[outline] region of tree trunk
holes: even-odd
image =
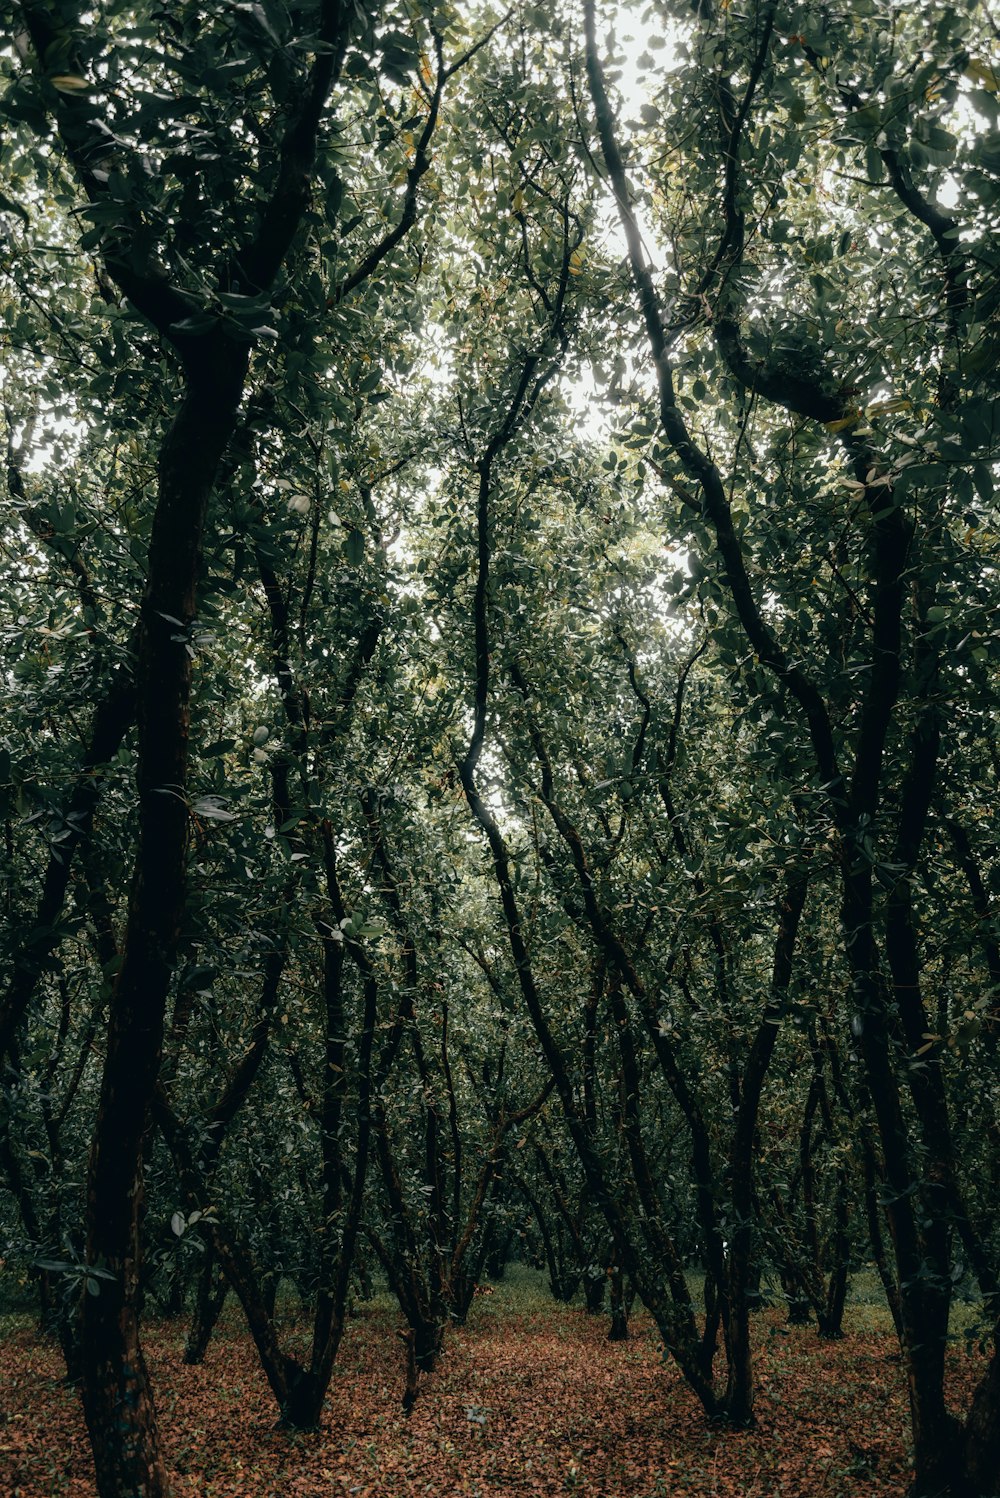
[[[93,1446],[99,1498],[161,1498],[168,1489],[150,1386],[140,1345],[136,1296],[139,1276],[143,1141],[160,1060],[165,1005],[183,907],[188,817],[186,797],[191,663],[187,648],[186,625],[194,618],[205,514],[219,460],[232,431],[248,355],[232,347],[213,351],[206,346],[203,380],[193,380],[159,454],[159,494],[149,552],[149,576],[142,609],[137,671],[139,738],[137,770],[140,828],[122,961],[111,1002],[106,1059],[91,1152],[87,1191],[87,1263],[107,1269],[114,1279],[96,1281],[100,1293],[85,1295],[82,1322],[83,1404]]]
[[[600,1264],[589,1264],[584,1270],[583,1281],[586,1310],[589,1315],[599,1315],[603,1309],[607,1284],[604,1270]]]
[[[1000,1360],[994,1350],[987,1372],[976,1389],[966,1424],[962,1470],[962,1482],[970,1498],[994,1498],[1000,1487]],[[994,1328],[994,1341],[996,1345],[999,1328]]]
[[[486,1274],[490,1281],[494,1283],[502,1282],[505,1278],[514,1238],[514,1229],[508,1229],[505,1233],[495,1238],[486,1257],[485,1266]]]
[[[413,1327],[397,1333],[404,1344],[405,1352],[405,1384],[402,1405],[405,1413],[409,1413],[415,1404],[419,1390],[419,1377],[415,1343],[415,1333]]]
[[[753,1278],[753,1152],[760,1103],[791,980],[794,950],[807,892],[807,872],[793,873],[780,901],[778,927],[774,948],[770,994],[747,1060],[730,1154],[730,1184],[734,1224],[725,1280],[729,1313],[726,1334],[728,1373],[725,1408],[728,1421],[737,1426],[751,1425],[753,1418],[753,1372],[750,1333],[750,1294]]]
[[[808,1326],[812,1320],[812,1309],[809,1297],[803,1293],[795,1290],[787,1290],[786,1294],[788,1302],[788,1311],[787,1320],[789,1325],[798,1326]]]
[[[832,1261],[830,1265],[826,1304],[818,1319],[818,1334],[824,1339],[839,1340],[844,1336],[842,1324],[846,1296],[848,1272],[849,1236],[848,1189],[846,1171],[841,1167],[838,1176],[834,1209],[834,1228],[829,1250]]]
[[[941,1222],[930,1221],[929,1242],[916,1216],[914,1171],[900,1089],[893,1061],[888,1017],[879,985],[877,955],[871,927],[871,875],[855,852],[859,864],[845,869],[844,929],[853,982],[856,1011],[853,1026],[864,1061],[885,1162],[885,1205],[898,1271],[898,1302],[912,1423],[915,1469],[914,1498],[926,1498],[948,1490],[957,1469],[959,1425],[947,1410],[944,1397],[944,1359],[951,1285],[938,1274],[926,1276],[927,1256],[939,1257]]]
[[[633,1294],[616,1259],[610,1270],[610,1300],[611,1322],[608,1334],[608,1341],[623,1341],[629,1339],[629,1317]]]
[[[209,1245],[198,1281],[193,1319],[185,1345],[183,1360],[186,1365],[200,1365],[203,1361],[210,1341],[224,1304],[228,1289],[227,1281],[219,1266],[214,1250]]]

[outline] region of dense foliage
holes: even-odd
[[[0,1210],[8,1271],[31,1278],[82,1392],[101,1498],[166,1492],[166,1465],[141,1346],[144,1305],[192,1315],[187,1358],[200,1360],[228,1289],[238,1298],[283,1422],[318,1423],[353,1291],[383,1274],[404,1313],[408,1406],[483,1278],[516,1253],[544,1261],[555,1296],[608,1304],[619,1337],[637,1295],[706,1415],[740,1428],[755,1421],[749,1318],[764,1279],[827,1339],[840,1337],[848,1274],[870,1264],[881,1279],[908,1377],[917,1494],[987,1495],[1000,1465],[1000,1270],[995,610],[1000,440],[1000,81],[987,5],[654,4],[605,16],[575,5],[344,4],[44,5],[22,0],[3,48],[0,310],[6,481],[2,546],[4,719],[0,739],[6,877],[0,958]],[[960,1420],[944,1398],[949,1312],[958,1285],[974,1293],[987,1368]],[[274,1304],[281,1283],[302,1300],[312,1338],[290,1345]]]

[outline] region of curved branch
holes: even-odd
[[[445,67],[440,34],[434,29],[433,38],[437,62],[435,84],[426,121],[416,145],[413,159],[406,173],[406,183],[400,219],[367,254],[336,290],[333,301],[339,302],[370,277],[378,266],[406,236],[416,221],[418,187],[431,164],[429,147],[437,125],[444,85],[454,70]]]
[[[717,467],[692,438],[678,405],[659,300],[643,250],[615,125],[596,44],[594,0],[584,0],[587,71],[600,141],[627,243],[629,262],[646,330],[658,386],[660,420],[663,433],[687,474],[701,486],[705,512],[713,527],[718,550],[741,625],[758,656],[787,686],[806,715],[815,757],[838,823],[845,827],[848,820],[845,785],[838,760],[828,708],[812,679],[790,659],[764,618],[753,591],[722,477]]]

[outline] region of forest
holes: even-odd
[[[472,0],[3,0],[0,45],[0,630],[4,713],[0,722],[0,1487],[23,1498],[436,1493],[994,1498],[1000,1491],[1000,881],[997,600],[1000,421],[1000,25],[987,0]],[[894,1455],[873,1456],[891,1402]]]

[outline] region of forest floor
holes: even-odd
[[[407,1498],[413,1495],[586,1495],[590,1498],[897,1498],[907,1487],[908,1457],[905,1385],[887,1315],[876,1307],[849,1306],[843,1342],[821,1343],[813,1329],[786,1326],[781,1311],[764,1311],[755,1317],[758,1426],[739,1433],[710,1429],[644,1315],[634,1315],[628,1342],[608,1343],[606,1318],[557,1305],[545,1296],[543,1279],[522,1275],[477,1300],[468,1328],[451,1330],[438,1371],[426,1379],[411,1415],[402,1412],[403,1354],[388,1301],[364,1306],[348,1327],[319,1433],[291,1436],[275,1427],[275,1406],[235,1307],[228,1309],[202,1367],[182,1365],[183,1323],[150,1323],[146,1335],[147,1353],[178,1498]],[[87,1437],[76,1393],[61,1382],[59,1352],[38,1338],[29,1317],[0,1318],[0,1494],[13,1498],[93,1498],[94,1488]],[[983,1364],[959,1345],[951,1352],[950,1379],[955,1404],[962,1405]]]

